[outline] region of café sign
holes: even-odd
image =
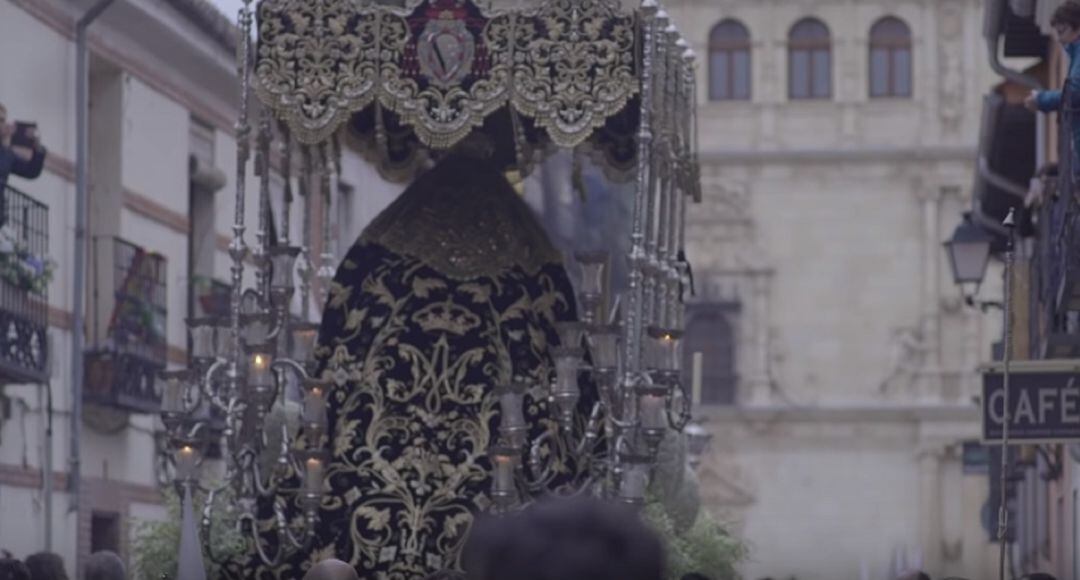
[[[1080,440],[1080,360],[1051,360],[1017,361],[1010,364],[1008,408],[1009,412],[1009,440],[1018,443],[1056,443]],[[983,438],[985,442],[1001,442],[1006,407],[1003,368],[1000,362],[982,368],[983,379],[982,410]]]

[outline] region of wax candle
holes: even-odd
[[[513,477],[513,460],[512,456],[502,453],[493,455],[494,473],[494,491],[498,494],[503,494],[507,495],[512,494],[514,490]]]
[[[325,393],[322,387],[315,386],[309,389],[305,396],[303,415],[304,422],[308,424],[314,424],[321,428],[325,426],[327,421],[326,412],[326,402]]]
[[[175,452],[176,479],[181,480],[188,480],[193,478],[198,458],[198,453],[192,445],[183,445]]]
[[[311,457],[306,460],[305,465],[305,491],[310,494],[320,495],[323,489],[324,467],[323,462],[320,458]]]
[[[271,386],[271,372],[270,374],[271,357],[268,353],[256,352],[251,355],[249,367],[249,384],[254,387],[259,388],[267,388]]]
[[[703,372],[703,352],[693,352],[692,367],[692,402],[694,407],[698,407],[701,403]]]

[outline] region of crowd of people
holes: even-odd
[[[59,555],[49,552],[39,552],[28,557],[22,562],[5,551],[0,551],[0,580],[69,580],[63,560]],[[110,551],[98,551],[88,557],[83,568],[83,579],[88,580],[126,580],[128,576],[123,560],[115,553]]]
[[[464,572],[444,571],[430,575],[426,580],[663,580],[665,576],[664,548],[659,538],[632,510],[615,504],[582,498],[541,502],[515,514],[479,519],[463,550],[462,561]],[[0,580],[69,580],[62,560],[57,554],[42,552],[20,561],[5,552],[0,552]],[[124,563],[115,552],[101,551],[89,556],[84,565],[84,579],[89,580],[124,580],[128,578]],[[326,559],[312,566],[302,580],[360,580],[363,573],[344,561]],[[896,580],[932,580],[924,571],[913,571],[900,575]],[[1057,580],[1052,574],[1037,573],[1023,576],[1021,580]],[[718,580],[699,573],[688,573],[680,580]]]

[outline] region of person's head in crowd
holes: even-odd
[[[1075,0],[1067,0],[1058,6],[1051,15],[1051,26],[1054,30],[1060,43],[1064,45],[1067,45],[1080,39],[1080,3]]]
[[[585,498],[546,500],[516,514],[478,521],[466,545],[462,559],[468,580],[651,580],[661,580],[664,576],[664,556],[662,544],[654,533],[644,525],[637,514],[622,506]]]
[[[26,560],[26,564],[30,572],[30,576],[31,580],[68,580],[63,561],[59,555],[49,552],[39,552],[29,556]]]
[[[90,555],[85,563],[84,572],[84,580],[126,580],[126,570],[123,562],[119,556],[115,553],[110,551],[99,551]]]
[[[909,571],[901,574],[896,580],[931,580],[930,576],[926,573],[922,571]]]
[[[1022,577],[1022,580],[1056,580],[1056,577],[1047,573],[1037,572],[1035,573],[1029,574]]]
[[[708,576],[695,572],[684,574],[681,578],[681,580],[712,580]]]
[[[315,564],[305,575],[303,580],[359,580],[359,577],[355,569],[347,563],[336,559],[328,559]]]
[[[18,560],[11,557],[10,553],[5,551],[3,556],[0,560],[0,580],[30,580],[31,576],[29,570],[25,564]]]

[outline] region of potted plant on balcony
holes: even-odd
[[[14,238],[6,231],[0,231],[0,279],[9,286],[23,293],[44,294],[53,275],[55,264],[50,258],[33,254],[25,244]]]

